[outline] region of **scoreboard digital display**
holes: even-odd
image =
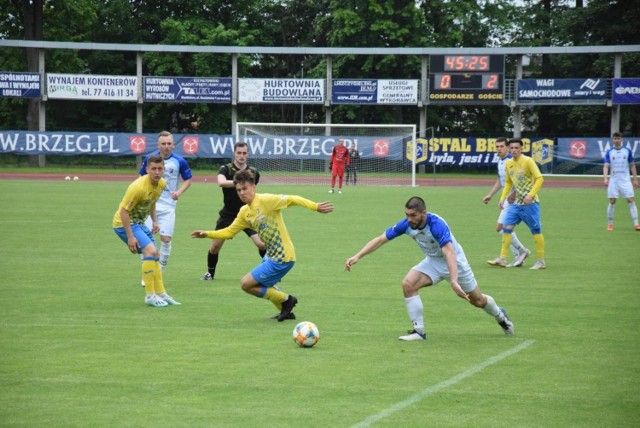
[[[504,104],[504,55],[431,55],[430,60],[429,90],[428,99],[430,104],[438,104],[447,105],[456,104],[460,105],[469,104]]]

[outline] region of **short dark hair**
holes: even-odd
[[[426,205],[425,201],[421,198],[417,196],[413,196],[406,202],[405,207],[406,209],[410,209],[422,212],[427,210],[426,209]]]
[[[519,138],[513,138],[508,141],[509,145],[513,143],[517,143],[523,146],[523,141]]]
[[[243,141],[239,141],[234,144],[234,152],[239,147],[248,147],[247,143]]]
[[[248,168],[245,169],[240,171],[235,174],[233,179],[234,185],[236,185],[240,183],[246,183],[255,184],[255,177],[252,171]]]
[[[147,160],[147,165],[149,165],[151,163],[164,163],[164,159],[163,159],[162,155],[158,154],[153,154],[152,156],[151,154]]]
[[[615,132],[612,134],[613,138],[619,137],[622,138],[623,134],[620,132]]]
[[[496,139],[496,143],[501,142],[507,143],[507,138],[505,137],[500,137]]]

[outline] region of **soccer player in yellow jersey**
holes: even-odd
[[[504,223],[504,232],[502,236],[501,257],[506,259],[512,239],[511,234],[514,227],[522,221],[529,227],[535,243],[537,260],[530,270],[545,269],[544,252],[544,238],[541,231],[540,208],[538,193],[544,180],[534,160],[530,157],[522,154],[523,144],[522,139],[510,139],[509,144],[510,152],[513,158],[505,163],[506,173],[506,180],[499,204],[502,210],[505,200],[514,187],[517,196],[514,202],[508,209]]]
[[[317,203],[299,196],[291,195],[257,194],[254,175],[248,168],[236,173],[233,180],[239,197],[246,205],[242,206],[232,224],[225,228],[213,231],[198,230],[191,233],[192,238],[230,239],[240,232],[248,228],[256,230],[260,238],[266,246],[266,254],[260,264],[244,276],[241,280],[241,287],[247,293],[271,301],[281,312],[275,317],[280,322],[286,319],[295,319],[292,309],[297,303],[297,298],[283,292],[275,286],[294,266],[296,258],[294,247],[284,223],[281,211],[293,205],[301,206],[322,213],[328,213],[333,211],[333,204],[329,202],[323,202]]]
[[[115,232],[128,247],[130,252],[134,254],[142,253],[142,277],[144,281],[146,294],[145,301],[147,305],[158,307],[181,304],[166,294],[163,282],[162,270],[159,263],[159,253],[152,234],[159,231],[156,209],[156,203],[167,184],[163,177],[164,171],[164,159],[160,154],[151,156],[147,159],[146,170],[147,174],[140,177],[130,184],[113,218],[112,224]],[[149,215],[152,220],[152,231],[145,225],[145,220]]]

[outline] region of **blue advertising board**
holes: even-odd
[[[200,102],[205,103],[231,103],[232,93],[232,78],[190,77],[158,77],[146,76],[143,78],[144,96],[144,102],[189,102],[196,103]]]
[[[576,137],[574,138],[558,138],[557,151],[557,159],[574,161],[580,163],[602,163],[604,156],[609,149],[614,146],[610,138],[586,138]],[[635,159],[640,155],[640,137],[623,137],[623,146],[628,147],[632,152]]]
[[[607,79],[596,79],[588,78],[586,79],[525,79],[517,81],[517,89],[516,93],[517,99],[519,104],[535,103],[536,105],[551,104],[606,104],[607,99],[606,94]]]
[[[0,131],[0,153],[14,153],[28,155],[103,155],[112,156],[145,155],[157,149],[157,134],[97,133],[18,131]],[[404,159],[405,141],[400,137],[368,137],[343,135],[339,136],[316,136],[285,135],[275,137],[249,136],[242,139],[248,144],[252,158],[281,159],[328,159],[339,138],[345,139],[347,146],[354,142],[363,158],[383,158],[389,160],[397,160]],[[233,158],[233,147],[236,140],[235,135],[201,134],[186,135],[174,134],[174,140],[176,144],[175,153],[184,157]]]
[[[0,98],[6,97],[27,98],[41,98],[42,92],[41,78],[39,73],[5,72],[0,72]]]
[[[157,134],[50,132],[24,131],[0,131],[0,153],[14,153],[28,155],[103,155],[112,156],[145,155],[157,149]],[[314,136],[285,135],[274,137],[255,136],[242,138],[248,144],[252,159],[328,159],[339,138],[343,138],[347,146],[354,144],[364,159],[390,160],[411,162],[413,153],[410,142],[402,137],[337,135],[333,136]],[[495,138],[456,137],[444,138],[417,139],[417,162],[447,166],[469,166],[494,165],[499,161],[495,149]],[[184,157],[229,158],[233,157],[233,146],[236,140],[235,135],[203,134],[175,134],[176,154]],[[550,162],[553,155],[553,139],[524,139],[524,151],[542,164]]]
[[[99,133],[17,131],[0,131],[0,154],[9,153],[28,155],[100,155],[113,156],[146,155],[157,149],[157,134]],[[290,136],[267,137],[258,136],[245,138],[253,159],[328,159],[338,138],[345,138],[347,146],[354,143],[363,159],[402,160],[410,161],[413,156],[412,143],[399,137],[379,136],[311,136],[289,135]],[[428,139],[419,138],[416,142],[417,164],[432,164],[444,166],[487,166],[497,164],[499,159],[495,151],[495,138],[472,137],[448,138],[435,137]],[[601,163],[606,151],[613,146],[609,138],[583,138],[577,137],[556,139],[538,138],[533,139],[523,138],[523,152],[542,165],[554,161],[574,161],[580,163]],[[233,157],[233,146],[236,140],[235,135],[223,134],[175,134],[176,154],[184,157],[229,158]],[[630,148],[635,158],[640,158],[640,137],[624,137],[623,145]]]
[[[362,80],[350,79],[334,79],[332,83],[332,104],[375,104],[377,97],[377,80],[373,79]]]
[[[640,79],[636,78],[619,78],[613,79],[612,102],[614,104],[640,104]]]

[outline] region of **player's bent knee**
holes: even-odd
[[[484,296],[476,297],[469,295],[470,299],[469,302],[474,306],[479,308],[483,308],[486,306],[487,302],[486,298]]]

